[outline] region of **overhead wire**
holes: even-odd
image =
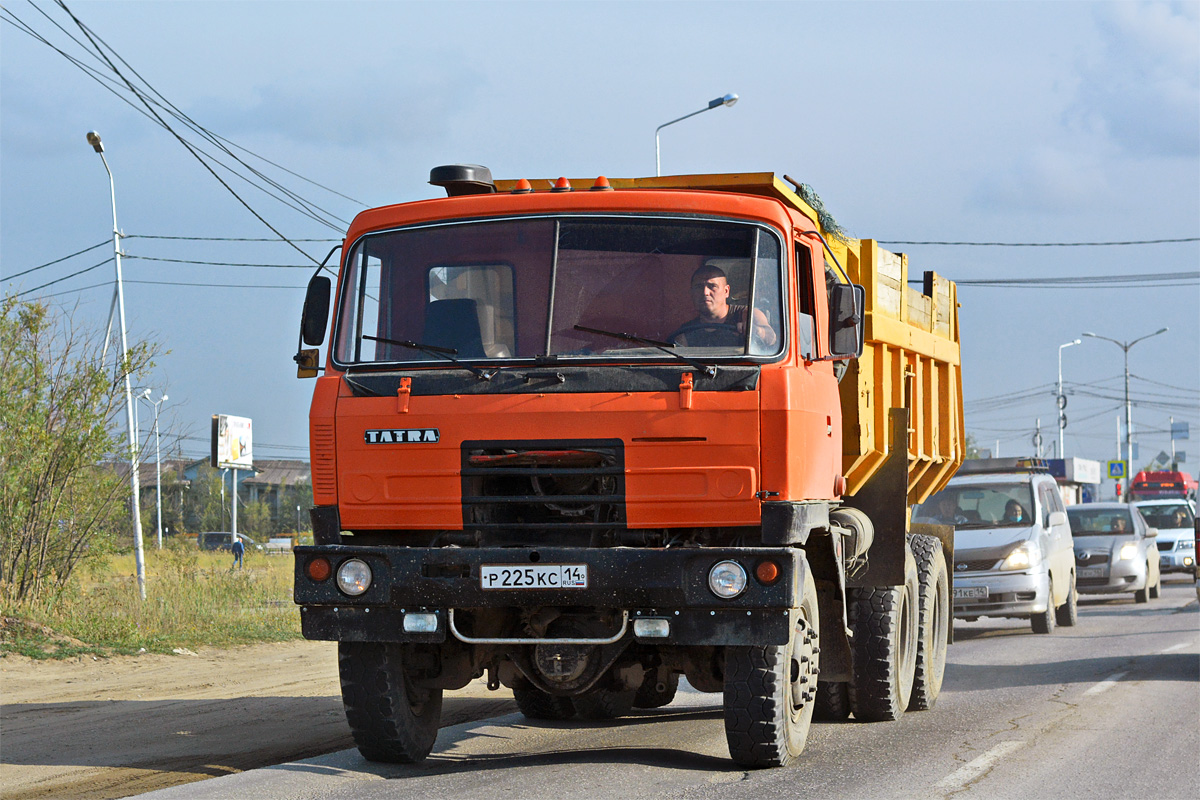
[[[3,278],[6,281],[11,281],[28,274],[65,261],[103,246],[110,243],[106,240],[71,254],[46,263]]]

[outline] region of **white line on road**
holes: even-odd
[[[1084,696],[1095,695],[1106,691],[1116,685],[1128,672],[1118,672],[1091,687],[1084,692]]]
[[[1188,647],[1190,643],[1179,643],[1160,651],[1160,654],[1164,654]]]
[[[998,760],[1026,744],[1023,740],[1010,740],[1002,742],[980,756],[964,765],[938,783],[937,788],[946,791],[961,789],[988,771]]]

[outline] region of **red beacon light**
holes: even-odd
[[[593,185],[590,189],[590,191],[611,191],[613,190],[608,179],[604,176],[599,176],[595,181]]]
[[[515,186],[511,191],[512,194],[519,194],[532,193],[533,191],[532,185],[528,179],[523,178],[518,180]]]
[[[555,183],[551,190],[553,192],[570,192],[574,190],[566,177],[560,177]]]

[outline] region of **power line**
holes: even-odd
[[[1022,288],[1070,288],[1093,289],[1130,288],[1151,288],[1189,286],[1200,283],[1200,271],[1186,272],[1097,276],[1063,276],[1028,278],[1004,278],[952,279],[959,287]],[[918,279],[908,280],[909,285],[922,285],[924,280]]]
[[[251,268],[303,269],[310,270],[311,266],[303,265],[290,265],[232,262],[201,261],[186,259],[177,259],[126,254],[127,259],[134,259],[161,262],[210,266],[227,266]]]
[[[964,241],[914,241],[892,240],[878,240],[881,244],[898,245],[955,246],[992,247],[1096,247],[1119,246],[1133,246],[1172,243],[1200,242],[1200,237],[1188,237],[1186,238],[1175,238],[1144,240],[1080,242],[986,242]]]
[[[114,257],[109,257],[103,261],[89,267],[70,274],[25,291],[16,294],[15,297],[22,297],[47,287],[91,271],[113,261]]]
[[[107,239],[97,244],[47,263],[34,267],[4,278],[7,281],[11,281],[30,273],[62,262],[110,243]]]
[[[123,237],[129,239],[149,239],[168,240],[201,241],[247,242],[282,243],[278,238],[244,238],[222,237],[196,237],[138,234],[128,234]],[[290,241],[301,242],[322,242],[326,243],[341,242],[343,239],[327,238],[294,238]]]

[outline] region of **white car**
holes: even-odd
[[[1133,505],[1137,508],[1150,526],[1158,529],[1157,545],[1160,561],[1160,569],[1163,574],[1174,573],[1185,573],[1197,577],[1196,546],[1196,524],[1195,509],[1188,500],[1180,499],[1159,499],[1135,501]]]

